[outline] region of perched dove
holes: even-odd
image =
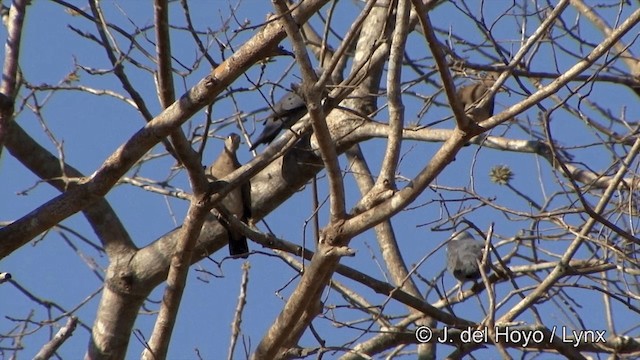
[[[223,151],[210,167],[208,174],[214,181],[224,177],[241,166],[237,158],[236,153],[240,143],[240,136],[232,132],[225,141],[225,145]],[[236,216],[240,220],[246,223],[251,216],[250,182],[246,182],[226,195],[221,203],[231,214]],[[230,255],[236,257],[242,257],[246,258],[249,251],[246,237],[227,226],[229,242],[228,244]]]
[[[293,92],[289,92],[276,103],[273,107],[273,112],[264,122],[264,128],[262,132],[250,148],[250,150],[254,150],[259,144],[268,144],[275,139],[275,138],[283,128],[289,128],[304,116],[307,112],[306,104],[302,98],[295,92],[298,86],[292,84]]]
[[[461,298],[462,292],[462,283],[472,281],[474,282],[481,277],[479,264],[482,260],[484,247],[484,243],[475,239],[467,230],[458,234],[449,241],[447,248],[447,268],[452,273],[459,283],[458,298]],[[486,272],[490,268],[485,265]]]
[[[462,87],[458,90],[457,95],[463,106],[466,114],[471,118],[471,120],[477,123],[487,119],[493,115],[494,107],[494,96],[489,100],[486,105],[481,108],[477,108],[478,103],[489,93],[489,88],[495,83],[495,79],[488,77],[481,81],[468,85]]]

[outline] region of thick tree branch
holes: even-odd
[[[167,353],[172,333],[181,301],[182,295],[186,285],[188,270],[192,262],[192,254],[206,216],[209,214],[210,208],[203,206],[196,200],[190,207],[185,220],[185,224],[182,229],[179,243],[176,246],[176,251],[172,257],[171,264],[167,278],[167,282],[160,309],[148,347],[143,353],[141,357],[146,360],[163,359],[167,357]]]
[[[6,24],[7,28],[7,37],[5,45],[5,56],[2,71],[2,78],[0,82],[0,156],[8,133],[9,123],[13,121],[13,113],[15,97],[18,86],[17,82],[19,74],[19,58],[22,33],[26,8],[28,0],[14,0],[10,9],[8,19]]]
[[[403,0],[399,0],[396,14],[395,25],[390,48],[388,77],[387,78],[387,93],[389,109],[389,135],[385,155],[382,162],[380,174],[374,187],[390,189],[396,189],[395,178],[402,141],[402,130],[404,126],[404,105],[402,101],[402,92],[401,85],[402,71],[406,41],[410,30],[409,23],[409,16],[411,7],[408,1]]]
[[[314,73],[299,27],[290,13],[287,4],[282,0],[273,0],[274,5],[280,15],[285,29],[293,44],[296,58],[300,63],[304,81],[302,87],[307,109],[311,118],[313,130],[316,137],[322,159],[329,179],[331,215],[332,222],[345,217],[345,198],[344,187],[337,157],[337,153],[333,144],[321,104],[322,95],[325,91],[324,84],[317,81],[317,77]],[[323,76],[324,80],[329,77]]]

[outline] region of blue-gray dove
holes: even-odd
[[[481,277],[479,264],[482,260],[484,247],[484,243],[475,239],[468,231],[464,231],[453,237],[449,242],[447,248],[447,269],[452,273],[459,283],[459,288],[458,297],[461,298],[462,284],[465,282],[472,281],[474,282]],[[485,270],[488,271],[489,267],[485,265]]]
[[[307,112],[306,103],[296,92],[298,85],[292,85],[294,91],[288,93],[279,100],[273,107],[273,112],[264,122],[264,127],[262,132],[250,148],[250,150],[254,150],[259,144],[268,144],[273,141],[283,128],[289,128],[304,116]]]
[[[209,168],[208,173],[210,179],[214,181],[224,177],[231,173],[241,166],[237,158],[236,153],[240,143],[240,136],[232,132],[227,138],[222,152],[219,156]],[[251,216],[250,182],[245,182],[229,193],[222,199],[221,203],[229,212],[240,220],[246,223]],[[246,258],[249,251],[246,237],[234,230],[227,224],[222,224],[227,228],[229,253],[232,257],[241,257]]]

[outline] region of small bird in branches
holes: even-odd
[[[273,141],[283,128],[289,128],[304,116],[307,112],[306,104],[300,95],[298,95],[299,85],[291,84],[293,91],[286,94],[273,106],[271,115],[265,119],[263,131],[253,143],[249,150],[254,150],[259,144],[268,144]]]
[[[302,93],[301,84],[292,83],[291,86],[292,91],[283,96],[272,108],[272,113],[264,121],[264,127],[262,132],[254,142],[250,149],[253,150],[260,144],[268,144],[275,139],[282,129],[286,128],[290,128],[308,112],[305,101],[301,95]],[[316,68],[314,71],[318,79],[324,74],[324,68]],[[327,95],[326,88],[324,95]],[[331,85],[330,82],[326,85]]]
[[[240,164],[237,158],[236,153],[240,143],[240,135],[232,133],[226,138],[223,150],[219,156],[212,164],[209,168],[207,173],[210,179],[215,181],[228,175],[240,167]],[[246,223],[251,216],[251,208],[250,183],[247,181],[227,194],[220,204],[240,220]],[[228,238],[229,254],[234,257],[241,257],[246,258],[249,251],[246,237],[236,230],[232,229],[229,224],[222,224],[226,227],[228,234]]]
[[[464,108],[466,114],[469,116],[472,121],[477,123],[485,120],[493,116],[494,109],[495,95],[488,100],[484,106],[478,107],[479,103],[489,94],[489,90],[495,82],[495,80],[491,75],[481,80],[472,84],[461,87],[457,92],[457,95]]]
[[[447,268],[457,280],[459,285],[458,292],[458,299],[462,299],[462,286],[464,282],[472,281],[474,282],[481,277],[481,273],[480,268],[483,256],[484,247],[484,243],[475,239],[468,231],[464,231],[455,235],[449,242],[447,248]],[[489,271],[488,260],[487,263],[482,265],[486,273]]]

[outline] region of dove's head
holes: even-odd
[[[239,147],[239,146],[241,139],[239,135],[235,133],[230,133],[232,134],[229,134],[225,141],[225,147],[228,151],[233,152],[235,152]]]

